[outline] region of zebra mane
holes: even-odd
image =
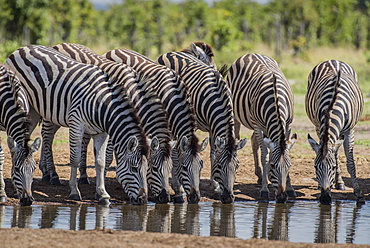
[[[230,69],[230,66],[226,64],[224,64],[219,70],[220,74],[225,78],[226,78],[228,73]]]
[[[180,51],[181,52],[189,54],[193,56],[201,61],[206,64],[210,66],[214,66],[216,68],[215,64],[213,60],[214,54],[211,46],[203,42],[198,41],[196,42],[192,42],[191,46]]]
[[[332,111],[339,91],[338,90],[340,85],[340,81],[341,73],[340,63],[339,62],[338,74],[333,76],[335,77],[333,78],[334,84],[334,90],[332,98],[328,107],[326,110],[325,115],[325,122],[324,129],[321,135],[322,139],[322,146],[321,146],[323,157],[327,157],[326,156],[328,152],[329,135],[330,117],[331,111]]]
[[[279,134],[280,138],[279,142],[281,151],[282,154],[284,152],[287,146],[286,145],[285,138],[286,140],[285,130],[285,126],[282,119],[281,118],[279,102],[279,97],[277,85],[277,79],[274,73],[272,73],[273,79],[273,85],[275,104],[276,108],[276,112],[278,120],[278,130],[281,130],[280,135]]]

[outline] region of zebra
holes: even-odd
[[[268,179],[275,188],[275,197],[277,202],[285,202],[288,197],[296,197],[295,192],[290,182],[289,170],[291,163],[289,153],[297,138],[296,132],[290,137],[291,129],[291,125],[293,118],[293,94],[292,89],[276,61],[269,57],[264,55],[252,53],[242,56],[234,61],[229,70],[227,81],[233,96],[233,101],[237,138],[239,137],[241,124],[254,131],[251,138],[255,167],[255,172],[258,177],[258,183],[263,183],[260,192],[260,197],[269,199]],[[261,155],[262,173],[259,160],[258,149],[261,149]]]
[[[172,167],[171,158],[170,135],[166,113],[161,102],[153,91],[148,86],[146,82],[151,80],[149,77],[145,78],[150,80],[141,81],[134,70],[126,65],[109,60],[97,54],[87,47],[79,44],[67,43],[62,43],[52,47],[56,50],[80,62],[98,66],[106,72],[110,79],[122,84],[124,87],[132,104],[136,110],[141,122],[145,134],[152,139],[148,160],[149,167],[148,174],[148,184],[155,197],[157,203],[167,203],[169,200],[169,175]],[[86,175],[86,163],[85,164],[84,171]]]
[[[24,90],[21,86],[19,79],[11,70],[1,63],[0,65],[0,130],[5,131],[8,136],[7,142],[9,147],[12,159],[11,181],[20,200],[20,205],[25,206],[30,206],[34,200],[32,193],[32,188],[33,174],[36,167],[36,162],[32,154],[38,150],[41,142],[40,138],[36,138],[33,143],[29,146],[28,143],[30,139],[28,118],[29,106],[27,98]],[[0,202],[5,202],[7,197],[5,190],[5,184],[3,175],[4,157],[4,152],[0,146]]]
[[[356,73],[352,67],[344,62],[336,60],[329,60],[316,65],[309,74],[307,91],[305,100],[306,108],[306,112],[310,120],[314,125],[320,141],[319,145],[308,133],[308,141],[312,148],[316,154],[314,164],[316,171],[316,179],[321,190],[321,194],[318,200],[323,204],[330,204],[332,200],[331,193],[331,188],[335,186],[338,189],[344,189],[344,184],[340,174],[340,168],[338,162],[338,150],[343,143],[347,162],[347,169],[351,177],[355,195],[358,203],[364,203],[364,199],[361,193],[356,175],[356,169],[353,155],[354,143],[354,129],[362,114],[364,102],[361,90],[357,82],[357,77]]]
[[[212,48],[211,45],[208,44],[203,42],[197,41],[199,42],[192,42],[190,47],[183,49],[180,51],[189,54],[197,58],[206,64],[212,66],[216,69],[217,69],[216,63],[215,62],[213,58],[214,57],[214,53]]]
[[[160,56],[156,61],[160,64],[165,65],[178,73],[186,85],[189,93],[196,117],[197,128],[205,132],[209,132],[211,151],[210,155],[211,165],[211,181],[215,189],[214,194],[215,199],[221,199],[221,203],[229,203],[233,202],[235,198],[233,190],[237,169],[239,165],[239,161],[237,157],[237,150],[243,148],[246,142],[245,138],[236,144],[234,129],[234,124],[231,95],[230,91],[220,72],[213,67],[206,64],[194,56],[184,52],[170,52]]]
[[[105,151],[107,142],[107,134],[112,139],[117,160],[116,178],[130,198],[132,204],[144,204],[147,200],[147,185],[146,181],[148,145],[144,134],[139,124],[139,120],[127,97],[121,84],[113,83],[104,72],[98,67],[81,63],[51,48],[38,45],[29,45],[18,49],[9,56],[6,63],[16,74],[26,92],[30,106],[31,130],[33,130],[41,118],[57,125],[69,128],[70,156],[71,173],[69,183],[71,191],[69,198],[75,200],[82,200],[77,184],[77,166],[80,161],[83,133],[93,136],[94,143],[96,176],[96,198],[100,204],[109,204],[110,196],[105,189],[104,174]]]
[[[175,142],[172,157],[173,161],[172,182],[172,187],[175,192],[173,200],[176,203],[184,203],[180,186],[182,185],[187,196],[188,203],[198,203],[200,199],[199,183],[200,171],[203,165],[199,152],[205,149],[209,140],[205,139],[199,146],[197,137],[195,134],[195,117],[189,100],[185,85],[177,73],[163,65],[160,65],[147,57],[131,50],[125,49],[116,49],[106,53],[102,56],[117,62],[126,64],[138,72],[146,77],[155,78],[152,82],[151,87],[156,91],[164,106],[167,112],[171,134]]]

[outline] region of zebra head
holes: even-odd
[[[131,136],[125,143],[123,151],[116,152],[117,164],[116,176],[117,180],[122,186],[124,190],[128,195],[132,204],[137,205],[145,204],[147,201],[147,174],[148,168],[147,153],[147,146],[146,142],[142,142],[145,144],[139,144],[139,139],[135,136]]]
[[[208,139],[206,139],[199,145],[195,136],[190,140],[187,136],[183,136],[178,143],[177,141],[175,147],[173,151],[173,165],[180,182],[184,189],[187,196],[187,201],[191,204],[197,204],[200,200],[200,192],[199,188],[200,180],[200,174],[203,167],[203,161],[200,156],[199,152],[205,149],[208,143]]]
[[[9,147],[12,159],[12,164],[11,179],[14,186],[20,199],[20,204],[23,206],[30,206],[34,200],[31,187],[33,180],[33,174],[36,167],[36,162],[32,154],[39,149],[41,141],[40,138],[36,138],[32,145],[28,147],[28,140],[25,141],[24,144],[20,144],[14,141],[12,137],[8,137],[8,147]]]
[[[156,203],[165,203],[169,202],[170,198],[169,189],[170,189],[169,182],[170,173],[172,168],[172,163],[170,154],[171,150],[170,145],[166,142],[162,142],[155,136],[150,142],[150,154],[148,164],[148,184],[151,191],[154,194]]]
[[[211,164],[212,172],[211,170],[212,177],[219,185],[219,189],[215,189],[221,193],[221,199],[222,203],[232,203],[235,198],[233,193],[233,189],[236,177],[236,173],[239,166],[239,161],[237,155],[237,150],[242,149],[246,143],[246,139],[240,140],[237,145],[234,138],[228,138],[217,136],[213,146],[211,146]]]
[[[338,151],[344,140],[338,140],[333,144],[327,143],[326,145],[318,144],[308,133],[308,140],[312,148],[316,152],[316,157],[314,162],[314,166],[316,171],[316,179],[318,183],[318,186],[321,190],[321,194],[319,198],[320,203],[328,205],[332,202],[331,192],[331,188],[335,185],[335,175],[336,169],[338,165],[337,156]]]
[[[295,143],[297,138],[297,134],[295,132],[291,137],[291,138],[282,142],[274,142],[268,138],[264,138],[264,142],[269,149],[270,150],[269,155],[269,159],[268,163],[269,167],[269,179],[275,189],[276,202],[281,203],[286,202],[288,196],[287,193],[287,181],[289,177],[289,168],[291,167],[291,163],[289,153],[291,149]]]

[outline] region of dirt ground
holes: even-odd
[[[274,247],[310,247],[324,246],[317,244],[305,244],[260,240],[255,239],[243,240],[219,237],[203,237],[175,234],[166,234],[107,230],[103,231],[66,231],[49,229],[31,230],[14,228],[12,229],[0,229],[0,240],[8,247],[14,247],[21,242],[21,247],[43,247],[52,239],[54,246],[73,247],[140,247],[144,246],[159,247],[267,247],[273,244]],[[62,184],[61,186],[53,186],[41,181],[41,171],[36,169],[33,185],[34,204],[89,204],[94,203],[95,183],[95,174],[92,148],[89,149],[88,162],[88,172],[92,185],[79,185],[83,200],[79,202],[68,200],[69,190],[68,181],[70,169],[68,165],[69,160],[68,129],[60,129],[56,136],[54,148],[54,159]],[[307,132],[315,137],[313,126],[309,123],[308,119],[302,118],[293,122],[292,130],[298,134],[298,139],[291,151],[292,166],[290,170],[292,184],[297,194],[296,200],[316,200],[319,195],[317,184],[313,179],[315,175],[313,164],[314,154],[307,141]],[[258,200],[260,187],[257,183],[257,178],[254,174],[254,166],[250,138],[251,132],[243,128],[242,136],[248,138],[247,145],[238,152],[240,164],[234,189],[236,201]],[[370,154],[369,147],[365,145],[356,145],[354,151],[357,170],[357,175],[361,189],[367,205],[370,199]],[[201,177],[201,201],[213,201],[209,178],[210,174],[209,147],[201,154],[204,161],[204,166]],[[333,199],[350,200],[355,200],[351,180],[345,165],[346,159],[341,147],[339,159],[346,187],[345,191],[333,190]],[[122,203],[126,201],[123,190],[116,180],[114,169],[107,172],[106,187],[113,203]],[[10,180],[10,155],[5,144],[6,138],[2,132],[2,146],[6,153],[5,175],[8,198],[6,205],[19,205],[19,200],[13,197],[13,192]],[[356,128],[355,140],[370,140],[370,126],[360,125]],[[40,130],[36,129],[32,137],[40,136]],[[273,191],[270,187],[270,200],[274,200]],[[205,138],[207,134],[199,133],[199,139]],[[36,152],[35,157],[38,162],[40,152]],[[356,245],[342,245],[347,247],[351,247]],[[324,247],[331,247],[327,243]],[[332,244],[336,247],[341,245]]]

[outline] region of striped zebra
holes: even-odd
[[[189,54],[195,57],[200,60],[206,64],[215,67],[213,68],[217,68],[215,63],[213,59],[214,55],[212,47],[208,44],[203,42],[198,42],[192,42],[190,47],[186,48],[180,51]]]
[[[219,71],[215,70],[213,66],[209,66],[197,58],[184,52],[171,52],[160,56],[157,60],[160,64],[165,65],[178,73],[186,85],[196,116],[197,129],[209,133],[211,149],[210,157],[211,163],[211,181],[215,187],[214,196],[217,200],[220,198],[223,203],[230,203],[234,201],[233,187],[239,162],[237,156],[237,149],[241,149],[246,143],[245,139],[236,144],[234,130],[234,123],[232,107],[231,93]]]
[[[28,144],[30,138],[29,129],[29,123],[27,117],[29,110],[29,106],[27,98],[18,78],[14,73],[2,64],[0,64],[0,130],[5,131],[8,136],[8,146],[10,150],[12,159],[11,181],[20,200],[20,204],[26,206],[31,205],[34,199],[32,195],[32,188],[33,174],[36,167],[36,162],[32,154],[37,151],[40,145],[40,138],[36,138],[32,145],[30,147]],[[0,148],[0,202],[5,202],[6,200],[5,186],[3,174],[4,156],[4,151]]]
[[[276,62],[271,58],[267,56],[259,54],[246,54],[235,61],[229,70],[227,81],[232,92],[233,98],[234,113],[236,120],[236,132],[238,137],[241,124],[254,131],[251,139],[255,165],[255,172],[258,177],[258,182],[263,184],[260,193],[260,197],[269,199],[268,180],[272,183],[275,189],[276,202],[285,202],[288,196],[293,197],[297,196],[290,182],[289,171],[291,165],[289,152],[296,140],[297,136],[295,133],[290,137],[293,114],[293,92],[288,82]],[[261,149],[262,174],[259,160],[258,149]]]
[[[177,74],[166,66],[160,65],[152,60],[134,51],[126,49],[117,49],[108,52],[102,56],[117,62],[126,64],[131,67],[136,71],[146,77],[153,78],[151,87],[156,91],[162,102],[167,112],[172,138],[177,141],[174,147],[172,156],[173,160],[172,187],[175,192],[174,203],[182,203],[184,202],[180,188],[182,184],[189,203],[198,203],[200,199],[199,182],[200,172],[203,162],[200,156],[199,152],[203,150],[207,145],[208,140],[203,141],[199,147],[198,140],[195,134],[195,119],[188,97],[185,85]]]
[[[169,182],[170,172],[172,168],[170,140],[171,140],[166,114],[162,104],[155,93],[148,87],[147,82],[153,80],[148,77],[144,81],[140,81],[140,79],[134,70],[130,67],[124,64],[112,61],[97,54],[85,46],[79,44],[67,43],[62,43],[53,47],[56,50],[80,62],[98,66],[107,73],[110,79],[123,85],[132,104],[136,110],[145,134],[151,138],[150,150],[148,160],[148,185],[155,197],[157,203],[167,203],[169,200]],[[86,162],[84,162],[84,171],[86,176]]]
[[[329,60],[315,66],[309,75],[308,82],[307,92],[305,101],[306,105],[306,112],[309,118],[314,125],[320,141],[319,145],[309,134],[308,140],[312,148],[316,154],[315,162],[316,176],[321,193],[319,199],[322,204],[330,204],[332,199],[331,194],[331,188],[335,186],[338,189],[344,189],[344,184],[340,174],[340,168],[338,162],[338,150],[343,142],[344,144],[344,149],[347,160],[347,169],[351,177],[355,195],[358,203],[365,203],[356,177],[356,169],[353,155],[354,143],[354,130],[355,126],[359,120],[363,110],[363,98],[362,93],[357,82],[357,77],[356,73],[352,67],[345,63],[337,60]]]
[[[51,48],[35,45],[20,48],[10,55],[6,63],[17,75],[26,92],[30,106],[31,130],[36,126],[40,118],[60,126],[69,127],[70,157],[71,173],[69,183],[71,190],[69,199],[82,200],[77,184],[77,166],[80,161],[83,133],[93,136],[94,143],[96,175],[96,198],[102,204],[108,204],[110,196],[105,189],[104,173],[105,151],[108,139],[107,134],[112,139],[117,161],[116,178],[130,198],[133,204],[144,204],[147,200],[147,185],[146,180],[148,147],[145,136],[139,125],[139,119],[130,104],[122,86],[109,80],[106,74],[96,66],[80,63],[61,53]]]

